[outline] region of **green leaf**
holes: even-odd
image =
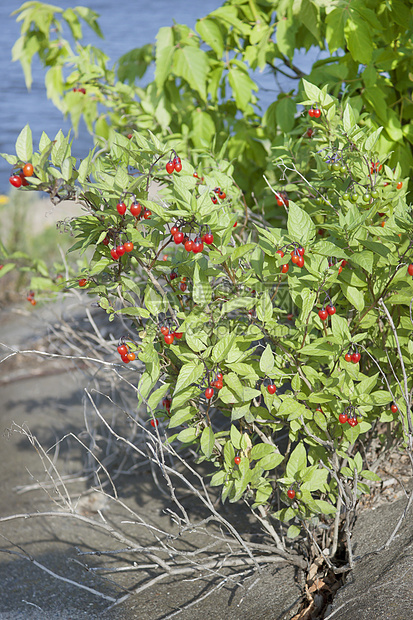
[[[231,426],[230,433],[230,438],[233,445],[237,450],[241,449],[241,442],[242,436],[236,426],[232,424]]]
[[[202,432],[200,443],[201,449],[205,456],[208,458],[212,455],[215,439],[214,434],[210,426],[206,426]]]
[[[306,467],[307,463],[307,456],[305,447],[302,441],[296,447],[291,454],[286,467],[286,475],[288,478],[295,479],[297,473],[298,473]]]
[[[198,434],[198,430],[195,428],[191,427],[186,429],[185,429],[178,434],[176,438],[178,440],[183,443],[192,443],[196,439]]]
[[[152,315],[157,316],[161,313],[165,311],[165,302],[161,296],[157,294],[153,288],[148,284],[145,290],[144,301],[145,305],[148,310]]]
[[[288,232],[291,240],[298,242],[302,245],[306,245],[310,239],[312,239],[315,235],[316,228],[311,218],[304,210],[299,207],[294,202],[290,201],[289,206],[288,218],[287,222]]]
[[[335,514],[336,512],[336,508],[329,503],[323,500],[314,500],[314,504],[316,505],[317,509],[318,512],[326,515]]]
[[[213,348],[211,355],[212,360],[216,363],[223,361],[225,359],[232,347],[235,339],[235,334],[227,334],[220,340],[216,344]]]
[[[293,524],[293,525],[290,526],[287,531],[287,537],[291,539],[293,539],[300,535],[301,528]]]
[[[179,373],[174,391],[174,395],[178,394],[181,390],[189,386],[193,383],[196,383],[202,375],[204,371],[204,365],[199,361],[192,361],[182,366]]]
[[[271,373],[273,369],[274,365],[274,356],[270,345],[268,343],[261,356],[259,366],[260,364],[260,370],[267,375]]]
[[[348,300],[354,307],[354,308],[360,312],[363,310],[365,305],[364,300],[364,295],[361,290],[344,283],[340,284],[342,290],[344,294]]]
[[[277,102],[276,111],[276,118],[277,124],[284,133],[289,133],[293,129],[295,121],[296,105],[292,98],[288,97],[283,97]]]
[[[206,18],[199,19],[196,23],[195,29],[205,42],[208,45],[213,49],[218,57],[222,57],[224,50],[224,44],[220,28],[215,21],[206,17]]]
[[[258,87],[246,72],[240,70],[236,67],[231,67],[228,72],[228,77],[229,83],[232,89],[236,104],[239,109],[245,111],[252,98],[252,91],[257,91]]]
[[[381,480],[381,478],[375,473],[369,470],[363,470],[360,472],[360,476],[363,478],[371,481],[375,481],[380,482]]]
[[[147,401],[147,405],[148,409],[155,409],[156,406],[169,390],[169,384],[164,384],[156,390],[151,394]]]
[[[206,80],[208,68],[208,60],[206,54],[198,48],[190,46],[187,46],[182,48],[178,48],[175,53],[173,59],[173,67],[177,76],[184,78],[192,88],[196,90],[204,101],[206,100]]]
[[[259,460],[264,457],[271,454],[276,451],[275,446],[265,443],[258,443],[253,446],[251,450],[251,460]]]
[[[351,256],[351,263],[355,263],[364,269],[371,275],[373,271],[374,260],[374,256],[372,252],[367,250],[362,250],[361,252],[355,253]]]
[[[175,428],[181,425],[189,420],[194,416],[195,413],[189,406],[184,408],[180,408],[177,412],[172,415],[169,421],[168,428]]]
[[[268,471],[276,468],[284,459],[283,455],[274,451],[273,453],[265,456],[259,461],[259,465],[263,470]]]
[[[32,137],[32,133],[28,123],[21,131],[16,141],[15,145],[16,153],[19,159],[25,162],[27,162],[31,159],[33,151]]]
[[[165,81],[170,75],[173,55],[175,48],[172,28],[167,27],[160,28],[156,37],[157,44],[156,45],[156,58],[155,81],[159,91],[162,88]]]
[[[361,19],[355,17],[352,19],[348,19],[344,31],[349,51],[355,61],[364,64],[368,64],[371,62],[373,50],[372,35],[372,29]]]

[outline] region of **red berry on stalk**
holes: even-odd
[[[168,174],[172,174],[175,168],[174,163],[173,161],[169,161],[166,165],[166,170]]]
[[[180,172],[182,169],[182,165],[181,161],[179,157],[175,157],[174,162],[174,168],[176,172]]]
[[[276,386],[273,384],[269,384],[267,387],[267,391],[272,395],[276,392]]]
[[[155,427],[159,425],[159,420],[155,419],[151,419],[151,426],[155,428]]]
[[[136,356],[134,352],[131,352],[127,354],[127,356],[129,360],[130,361],[134,361],[136,358]]]
[[[31,177],[33,174],[33,165],[30,163],[26,163],[23,168],[23,173],[25,177]]]
[[[185,242],[184,246],[186,251],[189,252],[193,250],[193,248],[194,242],[192,240],[189,239]]]
[[[402,182],[398,182],[397,185],[397,189],[401,189],[403,185],[403,184]]]
[[[165,335],[169,334],[169,328],[166,326],[162,326],[160,329],[160,330],[163,335]]]
[[[213,243],[214,238],[212,233],[206,233],[204,236],[204,242],[208,245],[209,245]]]
[[[350,426],[354,427],[358,425],[358,422],[357,417],[353,417],[348,419],[348,422]]]
[[[174,243],[178,245],[179,244],[181,244],[184,238],[184,234],[180,231],[179,231],[175,233],[173,237],[174,239]]]
[[[335,314],[336,312],[336,307],[333,305],[328,305],[326,308],[327,312],[330,316]]]
[[[308,113],[310,117],[314,117],[314,110],[315,109],[311,108],[310,109],[308,112]]]
[[[345,354],[345,361],[350,362],[352,361],[352,354],[349,352]]]
[[[299,247],[297,250],[297,251],[300,256],[304,256],[305,252],[305,248],[303,247]]]
[[[216,374],[216,379],[220,381],[224,380],[223,379],[223,374],[220,372]]]
[[[87,279],[83,278],[78,281],[79,286],[82,287],[86,286],[87,282]]]
[[[127,208],[125,203],[121,202],[119,203],[118,203],[116,208],[117,208],[118,213],[123,216],[125,213]]]
[[[278,249],[276,253],[280,255],[282,259],[283,256],[284,258],[284,252],[280,249],[279,251]]]
[[[165,407],[165,409],[169,411],[171,404],[171,400],[167,397],[165,397],[162,402],[163,407]]]
[[[110,238],[106,236],[102,241],[102,244],[106,246],[109,245],[110,241]]]
[[[119,257],[124,255],[126,251],[126,250],[123,244],[121,244],[116,247],[116,252]]]
[[[294,489],[290,489],[287,491],[287,495],[290,499],[294,499],[294,498],[296,494],[295,490]]]
[[[179,340],[182,339],[183,335],[183,333],[179,332],[173,332],[174,337]]]
[[[226,198],[226,193],[222,191],[218,193],[218,197],[221,201],[222,200]]]
[[[124,243],[124,247],[126,252],[128,253],[132,251],[133,251],[134,247],[133,243],[131,241],[127,241],[129,242]]]
[[[311,128],[308,128],[306,134],[308,138],[311,138],[314,132],[315,131]]]
[[[129,363],[130,361],[127,355],[126,353],[126,355],[122,355],[121,358],[124,363]]]
[[[131,214],[135,217],[139,217],[141,213],[142,207],[140,203],[134,203],[130,206],[130,210]]]
[[[152,212],[148,209],[144,209],[143,216],[144,219],[150,219],[150,218],[152,214]]]
[[[173,270],[170,274],[170,280],[172,281],[178,277],[178,274],[174,271]]]
[[[173,237],[178,231],[179,233],[179,228],[175,225],[170,229],[170,233]]]
[[[300,256],[293,251],[292,253],[291,251],[291,261],[293,264],[297,264],[300,258]]]
[[[348,421],[348,417],[346,413],[343,413],[339,415],[339,422],[342,424],[346,423]]]
[[[410,264],[408,267],[408,274],[411,276],[413,276],[413,264]]]
[[[298,259],[297,264],[296,262],[297,266],[297,267],[302,268],[304,265],[304,257],[300,256]]]
[[[193,174],[193,177],[198,178],[199,178],[197,173],[195,171]]]
[[[392,413],[396,413],[398,410],[398,409],[397,405],[393,403],[391,406],[391,411]]]
[[[30,302],[33,306],[37,304],[35,303],[37,303],[35,299],[31,298],[30,301]]]
[[[218,200],[216,197],[217,196],[212,196],[211,199],[214,204],[217,204]]]
[[[22,186],[22,180],[19,175],[11,175],[9,179],[9,181],[14,187],[18,188]]]
[[[172,344],[174,342],[174,338],[175,338],[174,334],[167,334],[164,336],[164,340],[167,345]]]
[[[113,248],[110,252],[113,259],[114,260],[118,260],[120,257],[117,252],[115,248]]]
[[[239,465],[241,461],[241,457],[239,456],[235,456],[234,459],[234,463],[237,465]]]
[[[319,118],[321,115],[321,110],[318,108],[314,110],[313,114],[314,118]]]
[[[323,321],[327,320],[328,314],[327,310],[323,309],[322,309],[318,311],[319,318]]]
[[[127,355],[129,349],[128,348],[126,345],[119,345],[117,348],[118,353],[122,356],[123,355]]]
[[[287,273],[289,269],[289,265],[288,263],[283,265],[282,264],[281,271],[283,273]]]
[[[208,400],[212,398],[214,391],[212,387],[208,387],[205,391],[205,396]]]
[[[185,290],[186,292],[187,287],[187,283],[182,281],[179,286],[180,290],[184,292]]]
[[[202,253],[204,246],[203,242],[197,237],[194,242],[193,244],[193,248],[192,249],[193,253]]]
[[[217,390],[218,390],[222,389],[223,385],[223,384],[222,380],[216,380],[214,383]]]
[[[352,362],[355,364],[359,362],[361,358],[361,354],[358,352],[356,352],[352,354]]]

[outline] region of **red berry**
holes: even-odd
[[[391,407],[391,411],[392,413],[396,413],[398,410],[398,408],[396,404],[392,404]]]
[[[173,270],[170,274],[170,280],[172,281],[178,277],[178,274],[174,271]]]
[[[209,245],[213,243],[214,238],[212,233],[206,233],[204,236],[204,242]]]
[[[308,138],[311,138],[314,132],[315,131],[311,128],[308,128],[306,133]]]
[[[174,234],[174,241],[176,245],[181,244],[184,238],[184,234],[180,231],[178,231],[178,232]]]
[[[117,348],[118,353],[122,356],[125,355],[127,355],[129,349],[128,348],[126,345],[119,345]]]
[[[186,251],[188,252],[192,251],[193,247],[194,244],[192,240],[188,239],[185,243],[184,246]]]
[[[314,118],[319,118],[321,115],[321,110],[317,108],[317,109],[314,110],[313,114]]]
[[[350,426],[355,427],[357,424],[358,426],[358,421],[356,417],[353,417],[348,419],[348,422]]]
[[[162,405],[169,411],[171,404],[171,400],[167,397],[165,397],[162,402]]]
[[[222,200],[226,198],[226,193],[222,191],[218,193],[218,197],[221,201]]]
[[[196,238],[194,242],[193,247],[192,249],[193,253],[202,253],[204,246],[203,242],[198,238]]]
[[[324,321],[326,320],[328,316],[328,312],[324,309],[320,309],[322,310],[319,310],[318,314],[321,320]]]
[[[33,174],[33,165],[30,163],[26,163],[23,168],[23,173],[25,177],[31,177]]]
[[[327,312],[330,316],[335,314],[336,313],[336,309],[334,305],[328,305],[326,308]]]
[[[182,165],[181,161],[179,157],[175,157],[174,162],[174,168],[176,172],[180,172],[182,169]]]
[[[300,255],[296,263],[298,267],[301,268],[304,266],[304,258],[301,256]]]
[[[234,463],[237,465],[239,465],[241,461],[241,457],[239,456],[235,456],[234,459]]]
[[[164,340],[167,345],[168,343],[168,345],[173,343],[175,338],[174,334],[168,334],[164,336]]]
[[[82,287],[86,286],[87,282],[87,279],[83,278],[81,279],[80,279],[78,283],[80,287]]]
[[[410,264],[408,267],[408,274],[411,276],[413,276],[413,264]]]
[[[113,259],[114,260],[118,260],[120,257],[117,252],[115,248],[113,248],[110,253],[111,253],[111,255]]]
[[[106,236],[103,240],[102,243],[103,245],[107,246],[110,242],[110,238]]]
[[[159,424],[159,420],[155,419],[151,419],[151,426],[155,428]]]
[[[300,246],[297,250],[299,255],[302,256],[304,256],[305,252],[305,248],[301,247]]]
[[[339,422],[342,424],[346,423],[348,421],[348,417],[346,413],[343,413],[339,415]]]
[[[133,251],[134,247],[133,243],[129,241],[125,243],[124,242],[124,247],[126,252],[128,253],[132,251]]]
[[[296,494],[294,489],[290,489],[287,491],[287,495],[290,499],[294,499],[294,498]]]
[[[289,269],[289,265],[288,263],[283,265],[282,264],[281,271],[283,273],[287,273]]]
[[[22,186],[22,180],[19,175],[12,175],[11,177],[10,175],[9,181],[14,187],[18,188]]]
[[[121,244],[116,247],[116,252],[119,257],[124,255],[126,251],[126,250],[123,244]]]
[[[134,361],[136,358],[136,356],[134,352],[131,352],[127,354],[127,356],[129,360],[130,361]]]
[[[166,165],[166,171],[169,173],[167,174],[172,174],[174,170],[174,163],[173,161],[169,161]]]
[[[119,203],[118,203],[116,208],[117,208],[118,213],[123,216],[125,213],[127,208],[125,203],[121,202]]]
[[[82,88],[77,89],[77,91],[83,94],[86,94],[86,89],[82,87]]]
[[[223,374],[219,372],[219,373],[216,374],[216,378],[218,381],[222,381],[223,379]]]
[[[197,173],[195,171],[193,174],[193,177],[198,178],[199,178]]]
[[[149,209],[144,209],[143,216],[144,219],[149,219],[151,217],[152,213]]]
[[[281,250],[277,250],[277,251],[276,253],[280,255],[282,257],[284,257],[284,252]]]
[[[291,251],[291,261],[293,264],[297,264],[300,258],[300,256],[293,251],[292,253]]]
[[[183,334],[184,333],[179,332],[174,332],[173,334],[175,338],[180,340],[181,338],[182,340]]]
[[[403,184],[402,182],[398,182],[397,185],[397,189],[401,189],[403,185]]]
[[[35,303],[37,303],[35,299],[31,298],[30,301],[30,302],[33,306],[37,304]]]
[[[308,113],[310,117],[314,117],[314,110],[315,109],[311,108],[310,109],[308,112]]]
[[[212,387],[208,387],[205,391],[205,396],[208,400],[212,398],[214,391]]]
[[[133,203],[130,207],[130,211],[133,216],[135,217],[139,217],[142,209],[142,207],[140,203]]]
[[[174,236],[179,230],[179,228],[178,227],[174,225],[170,230],[171,235]]]
[[[358,363],[361,358],[361,354],[358,352],[356,352],[352,354],[352,361],[354,364]]]
[[[166,326],[162,326],[160,329],[160,330],[163,335],[165,335],[169,334],[169,328]]]
[[[270,384],[267,386],[267,390],[271,395],[275,393],[276,391],[276,386],[274,384]]]
[[[180,290],[184,292],[187,288],[187,283],[182,281],[179,286]]]
[[[127,363],[131,362],[130,361],[127,355],[122,355],[121,358],[123,362],[127,364]]]
[[[211,199],[214,204],[217,204],[218,200],[215,196],[212,196]]]
[[[217,390],[218,390],[222,389],[223,385],[223,384],[222,380],[216,380],[214,383],[215,386]]]
[[[345,354],[345,359],[347,362],[351,362],[352,360],[352,354],[349,352]]]

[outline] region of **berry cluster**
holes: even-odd
[[[74,93],[75,92],[79,92],[85,95],[86,93],[86,89],[82,87],[80,88],[76,88],[76,87],[72,89]]]
[[[32,177],[34,172],[33,166],[30,162],[25,164],[18,174],[15,173],[10,176],[9,180],[12,186],[18,188],[22,186],[27,186],[28,184],[26,177]]]
[[[119,244],[118,246],[115,246],[111,249],[110,253],[113,260],[119,260],[125,253],[129,253],[133,251],[134,247],[133,243],[131,241],[127,241],[127,242]]]
[[[355,406],[351,405],[345,408],[343,412],[339,416],[339,422],[342,424],[348,423],[349,425],[353,427],[357,426],[358,422],[357,416],[362,417],[357,411]]]
[[[313,106],[309,109],[308,113],[311,118],[319,118],[321,115],[321,111],[318,106],[318,104],[313,104]]]
[[[166,325],[162,325],[160,329],[161,332],[164,337],[164,342],[169,345],[174,343],[175,338],[179,340],[182,338],[183,334],[184,333],[173,331]]]
[[[327,320],[328,316],[333,316],[336,312],[336,308],[333,304],[331,299],[327,293],[325,293],[326,296],[329,301],[329,302],[326,306],[326,304],[325,300],[322,307],[323,308],[318,311],[318,315],[319,317],[323,322]]]
[[[130,349],[122,340],[121,342],[117,348],[117,350],[123,362],[127,364],[128,363],[135,360],[136,356],[134,352],[130,351]]]
[[[291,262],[301,269],[304,265],[304,257],[305,249],[295,244],[289,244],[282,249],[278,249],[276,253],[280,255],[282,259],[285,255],[284,251],[290,247],[293,247],[293,250],[291,252]],[[287,273],[289,270],[289,263],[285,263],[287,264],[282,265],[280,269],[282,273]]]
[[[211,199],[214,204],[217,204],[218,200],[218,197],[220,200],[224,200],[226,198],[226,194],[220,187],[216,187],[213,191],[216,195],[211,196]]]
[[[214,388],[218,390],[218,391],[222,389],[223,385],[223,375],[221,372],[217,372],[213,381],[209,383],[209,378],[208,381],[208,386],[206,389],[204,393],[207,400],[209,400],[213,397],[214,393]]]
[[[352,352],[351,349],[345,354],[345,361],[347,362],[351,362],[355,364],[356,364],[360,361],[361,357],[361,355],[356,348],[355,352]]]
[[[202,234],[202,226],[200,226],[198,232],[194,233],[195,237],[191,240],[191,232],[185,233],[180,229],[188,225],[192,229],[194,224],[184,221],[180,221],[171,227],[170,232],[176,245],[182,244],[187,252],[192,252],[195,254],[204,252],[204,243],[207,245],[211,245],[215,239],[209,228],[207,233]]]
[[[288,195],[286,191],[281,191],[276,193],[276,200],[277,204],[279,207],[283,206],[288,207],[289,205]]]
[[[181,160],[174,150],[171,154],[170,159],[166,165],[166,170],[168,174],[172,174],[174,171],[179,172],[182,170],[182,165]]]
[[[36,301],[34,298],[35,296],[35,292],[32,290],[30,290],[26,297],[27,301],[29,301],[33,306],[36,305],[37,302]]]

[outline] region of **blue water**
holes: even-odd
[[[26,89],[23,73],[19,63],[11,63],[11,48],[20,34],[20,26],[10,14],[23,4],[18,0],[7,0],[0,3],[1,44],[0,49],[0,82],[1,86],[0,107],[0,153],[15,153],[14,146],[17,136],[26,123],[29,123],[33,133],[35,149],[43,130],[52,138],[61,127],[65,133],[69,130],[70,124],[47,98],[44,83],[44,70],[36,59],[33,63],[33,83],[30,93]],[[58,0],[54,5],[64,9],[79,4],[88,6],[100,14],[99,23],[105,37],[104,41],[100,40],[86,25],[83,30],[86,42],[102,47],[113,63],[122,55],[129,50],[155,40],[156,34],[160,27],[173,25],[173,20],[179,23],[184,23],[193,28],[197,19],[204,16],[223,4],[220,0],[197,0],[190,2],[186,0],[124,0],[116,4],[111,0],[91,0],[87,2],[68,0]],[[282,79],[277,81],[268,73],[258,74],[257,80],[262,92],[264,106],[268,105],[280,91],[293,89],[297,82]],[[80,126],[79,137],[75,139],[72,152],[75,157],[84,157],[93,143],[84,126]],[[11,187],[8,181],[11,168],[4,159],[0,157],[0,193],[7,193]],[[300,67],[310,66],[315,59],[315,52],[301,56]]]

